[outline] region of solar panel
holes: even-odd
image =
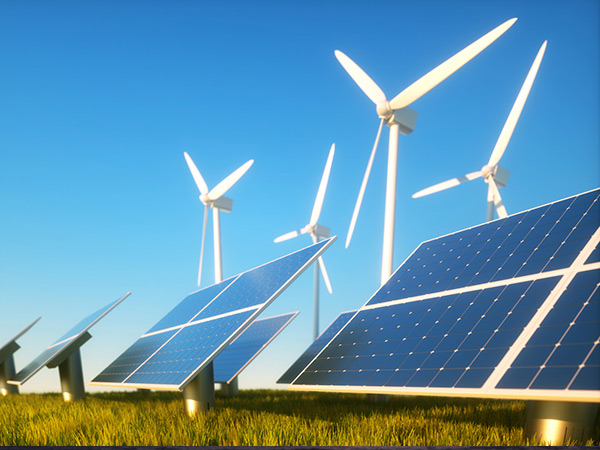
[[[292,382],[291,389],[406,394],[489,397],[600,402],[600,313],[599,308],[600,262],[596,261],[600,238],[600,188],[567,199],[422,243],[391,277]]]
[[[20,385],[27,381],[46,365],[50,365],[57,361],[70,350],[73,345],[80,344],[91,337],[87,332],[90,328],[130,295],[130,292],[124,296],[100,309],[82,320],[58,339],[30,363],[21,370],[7,382],[11,384]]]
[[[277,381],[277,383],[291,383],[313,359],[338,332],[350,319],[357,311],[350,311],[339,314],[336,318],[317,338]]]
[[[20,348],[16,342],[16,340],[22,336],[38,322],[42,318],[39,317],[27,326],[15,336],[11,339],[6,342],[0,349],[0,364],[2,363],[17,350]]]
[[[258,355],[296,316],[299,312],[294,312],[269,318],[261,319],[255,321],[214,359],[214,381],[218,383],[229,383],[238,376],[240,372],[252,362]]]
[[[248,327],[261,312],[337,239],[332,237],[214,285],[191,294],[91,381],[92,385],[181,390]]]

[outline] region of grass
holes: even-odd
[[[89,394],[85,402],[64,403],[60,394],[25,394],[0,398],[0,446],[107,446],[177,446],[200,445],[225,446],[319,446],[392,446],[401,445],[424,446],[515,446],[540,444],[523,438],[525,403],[520,401],[481,400],[423,397],[392,397],[388,403],[371,403],[366,396],[265,390],[248,390],[233,398],[217,397],[215,410],[190,418],[185,414],[181,394],[169,392],[116,392]],[[598,445],[600,441],[600,427],[597,421],[593,437],[586,442],[568,441],[567,445]]]

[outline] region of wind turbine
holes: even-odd
[[[417,198],[450,188],[471,180],[482,177],[488,185],[486,222],[494,219],[494,208],[497,212],[499,218],[505,218],[507,214],[498,189],[507,185],[510,172],[498,164],[505,151],[521,113],[537,73],[548,42],[544,41],[529,71],[506,121],[487,164],[479,171],[474,172],[435,185],[415,193],[412,197]]]
[[[378,144],[383,124],[390,127],[386,193],[381,282],[382,286],[392,274],[393,264],[393,254],[396,186],[398,142],[399,133],[406,135],[413,132],[417,117],[417,113],[408,106],[436,86],[486,48],[512,26],[517,19],[513,18],[492,30],[453,56],[406,88],[390,101],[376,83],[355,63],[347,56],[339,50],[335,50],[335,56],[343,67],[368,97],[375,103],[377,113],[381,120],[369,161],[367,166],[353,214],[345,246],[349,245],[354,229]]]
[[[302,234],[309,234],[315,244],[322,239],[329,237],[330,229],[317,223],[321,212],[330,172],[335,150],[335,144],[332,144],[321,180],[310,219],[308,224],[301,229],[290,232],[276,238],[274,242],[281,242],[298,236]],[[319,268],[322,274],[325,284],[330,294],[332,293],[332,289],[328,275],[322,257],[318,257],[318,265],[314,264],[314,299],[313,306],[314,310],[313,323],[313,339],[316,340],[319,334],[319,281],[320,283]]]
[[[222,282],[222,269],[221,248],[219,211],[231,212],[233,203],[233,200],[224,196],[224,195],[245,173],[250,168],[254,161],[250,160],[244,164],[224,179],[211,190],[209,190],[207,185],[190,156],[184,151],[184,156],[191,173],[200,192],[199,199],[205,206],[202,235],[201,251],[198,276],[198,286],[200,286],[203,260],[204,246],[208,212],[208,207],[212,208],[213,212],[213,228],[214,246],[215,272],[215,283]]]

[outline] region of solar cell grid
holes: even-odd
[[[600,213],[599,189],[424,243],[417,248],[384,285],[325,347],[292,383],[291,389],[334,391],[458,395],[549,400],[600,401],[600,267],[598,260]]]
[[[332,237],[267,264],[243,273],[218,285],[212,286],[192,294],[185,299],[95,378],[90,384],[130,387],[146,387],[170,389],[182,389],[205,367],[248,327],[257,316],[327,248],[337,239]]]
[[[597,228],[600,206],[598,190],[587,194],[501,219],[445,237],[423,243],[393,275],[368,303],[372,304],[497,281],[565,268],[571,265]]]
[[[217,357],[214,361],[214,378],[215,382],[224,383],[229,383],[294,319],[298,312],[295,312],[264,319],[256,320]]]

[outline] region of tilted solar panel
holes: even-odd
[[[46,365],[50,364],[66,352],[68,352],[71,346],[76,343],[80,343],[90,328],[130,295],[128,292],[126,295],[100,309],[83,319],[67,332],[59,338],[30,363],[21,370],[13,377],[7,381],[11,384],[20,385],[24,383],[28,380]],[[87,337],[90,337],[88,333]]]
[[[13,353],[20,348],[16,342],[16,340],[22,336],[38,322],[42,318],[39,317],[27,326],[11,339],[6,342],[0,349],[0,364],[9,356]]]
[[[415,251],[292,383],[291,389],[408,394],[468,396],[600,402],[600,364],[599,359],[600,323],[599,304],[600,264],[595,256],[600,238],[600,189],[589,192],[423,243]]]
[[[308,348],[277,381],[277,383],[291,383],[312,360],[350,319],[357,311],[348,311],[340,314],[317,338]]]
[[[252,324],[217,356],[214,360],[214,381],[218,383],[230,383],[243,369],[249,365],[252,361],[296,316],[299,312],[295,312],[267,318],[255,320]]]
[[[96,377],[90,384],[111,386],[182,390],[192,379],[244,331],[265,308],[336,240],[332,237],[214,285],[191,294],[162,319]]]

